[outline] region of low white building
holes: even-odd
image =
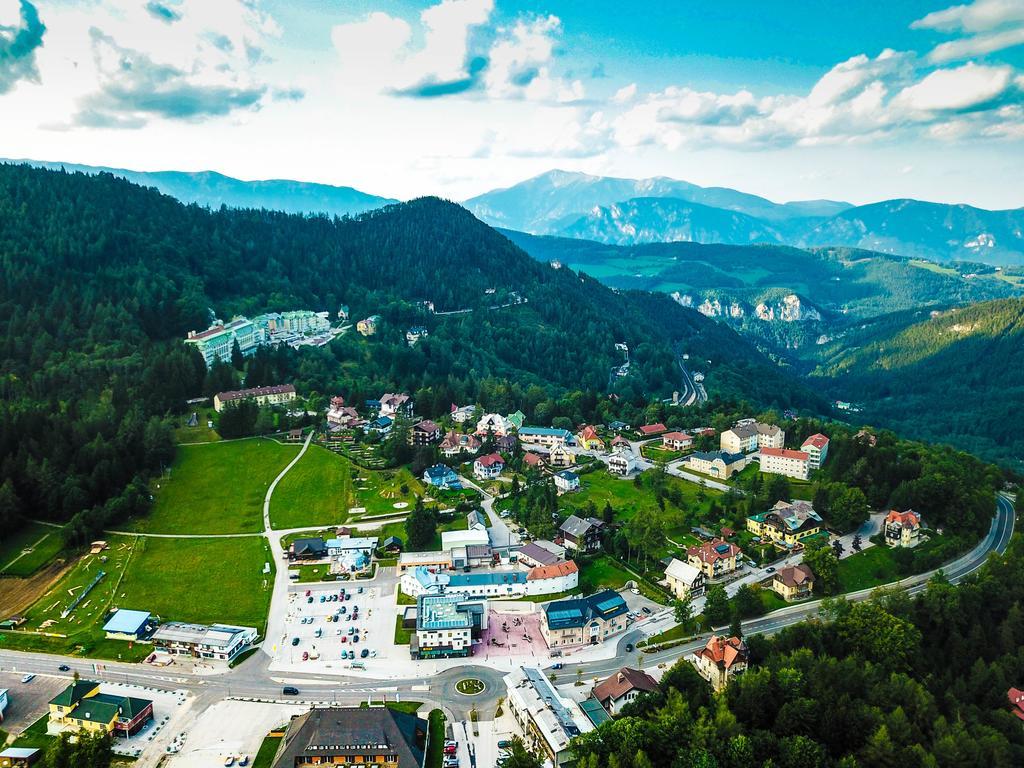
[[[809,475],[810,461],[809,455],[805,452],[781,448],[763,448],[759,450],[760,462],[760,471],[769,474],[777,474],[800,480],[807,480]]]
[[[442,545],[442,550],[450,553],[455,549],[465,547],[490,544],[488,533],[486,529],[478,529],[464,530],[444,531],[441,533]]]
[[[667,587],[677,599],[684,599],[688,596],[695,597],[702,595],[706,588],[706,576],[701,570],[683,561],[673,558],[665,571]]]
[[[608,469],[610,473],[624,477],[630,475],[636,468],[636,459],[631,450],[625,449],[614,452],[608,459]]]
[[[543,755],[556,768],[571,763],[573,756],[569,746],[572,739],[594,729],[594,725],[575,702],[562,696],[541,670],[535,667],[523,667],[505,675],[506,699],[510,711],[522,731],[527,748]]]
[[[801,446],[801,451],[807,453],[809,458],[809,466],[811,470],[820,469],[826,461],[830,442],[828,436],[818,433],[807,438]]]
[[[580,480],[578,475],[569,470],[562,470],[554,475],[554,484],[559,493],[565,493],[577,490],[580,486]]]
[[[245,648],[257,640],[258,633],[255,628],[220,624],[205,625],[180,622],[169,622],[159,626],[152,636],[152,641],[156,650],[175,655],[189,656],[210,661],[229,661]]]
[[[425,594],[445,594],[451,592],[461,593],[473,598],[504,599],[517,599],[526,596],[554,595],[575,590],[579,583],[579,571],[574,561],[562,561],[551,565],[526,568],[497,568],[468,572],[432,569],[422,566],[404,571],[400,579],[401,590],[404,594],[414,597]]]

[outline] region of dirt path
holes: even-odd
[[[0,578],[0,616],[5,617],[18,614],[26,609],[58,582],[73,565],[74,560],[67,562],[54,562],[39,571],[29,578]]]

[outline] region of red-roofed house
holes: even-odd
[[[638,427],[637,430],[638,434],[642,437],[651,437],[662,434],[667,431],[667,427],[661,423],[656,423],[654,424],[649,424]]]
[[[561,561],[550,565],[534,567],[527,572],[526,595],[557,594],[574,590],[578,587],[579,579],[579,572],[577,564],[571,561]]]
[[[1008,691],[1008,698],[1011,705],[1013,714],[1019,719],[1024,721],[1024,692],[1012,686]]]
[[[922,525],[919,515],[912,510],[901,512],[892,509],[885,519],[884,531],[886,544],[891,547],[914,547],[919,543]]]
[[[710,579],[719,577],[737,570],[737,558],[743,556],[740,548],[721,539],[717,538],[700,545],[691,547],[687,551],[687,560],[690,565],[699,569]]]
[[[808,479],[810,458],[806,452],[780,448],[761,448],[759,452],[760,460],[760,471],[769,474],[778,474],[797,479],[804,480]]]
[[[577,434],[579,445],[586,450],[604,450],[605,446],[604,442],[599,436],[595,428],[589,425],[585,425]]]
[[[524,465],[531,468],[541,468],[544,464],[544,460],[540,455],[532,452],[525,452],[522,457]]]
[[[677,431],[673,431],[662,434],[662,444],[664,448],[675,451],[681,451],[691,448],[693,444],[693,439],[690,435]]]
[[[657,684],[653,677],[643,671],[623,666],[618,672],[614,673],[596,686],[593,691],[593,696],[609,714],[616,715],[623,706],[635,700],[640,694],[657,690]]]
[[[474,474],[478,479],[485,480],[494,479],[498,477],[505,468],[505,463],[500,454],[492,453],[477,458],[474,462],[473,470]]]
[[[743,673],[748,668],[748,650],[742,639],[735,637],[727,638],[713,635],[708,641],[705,647],[695,652],[691,660],[700,675],[710,682],[716,692],[723,690],[731,678]]]
[[[809,467],[811,470],[818,469],[825,463],[827,456],[829,444],[829,438],[822,433],[816,433],[805,440],[801,447],[801,451],[807,453],[809,457]]]

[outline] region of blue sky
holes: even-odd
[[[730,186],[781,200],[827,197],[858,203],[903,196],[1000,208],[1024,205],[1024,0],[845,2],[657,2],[473,0],[402,1],[396,0],[0,0],[0,134],[4,155],[144,169],[216,170],[243,178],[293,178],[354,186],[398,198],[432,193],[460,199],[555,168],[631,177],[666,175],[705,185]]]

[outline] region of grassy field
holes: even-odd
[[[283,737],[271,736],[267,736],[263,741],[258,752],[252,762],[252,768],[269,768],[272,766],[274,757]]]
[[[443,747],[446,729],[446,717],[440,709],[433,709],[428,716],[428,726],[429,730],[428,749],[425,758],[425,768],[442,768],[443,758]]]
[[[60,528],[29,522],[4,541],[0,548],[0,572],[10,575],[24,578],[30,576],[57,556],[65,548]]]
[[[282,445],[269,440],[251,439],[196,446],[180,446],[169,478],[162,478],[150,484],[155,497],[151,513],[132,522],[131,530],[153,533],[169,533],[226,534],[263,531],[262,504],[267,489],[272,481],[298,452],[298,445]]]
[[[409,629],[403,627],[403,616],[398,614],[395,618],[395,622],[394,643],[397,645],[409,645],[410,643],[413,630]]]
[[[635,580],[635,577],[610,557],[602,556],[581,567],[579,578],[579,586],[583,594],[589,594],[604,588],[621,589],[627,581]]]
[[[311,445],[306,453],[281,481],[275,489],[270,506],[271,523],[274,528],[285,529],[305,526],[334,525],[345,523],[349,516],[348,510],[353,505],[351,463],[342,457],[320,446]]]
[[[46,714],[26,728],[17,738],[11,746],[18,748],[26,748],[30,749],[34,748],[46,750],[57,738],[48,734],[47,729],[49,715]]]
[[[192,427],[184,426],[178,427],[174,430],[175,438],[179,445],[184,444],[189,444],[219,442],[221,438],[215,429],[207,427],[204,420],[201,419],[201,426]]]
[[[648,460],[656,462],[660,461],[666,463],[674,461],[685,455],[680,451],[676,451],[660,447],[660,443],[644,444],[642,447],[642,453]]]
[[[267,617],[273,580],[274,563],[266,540],[257,537],[230,539],[137,539],[135,555],[129,564],[118,594],[120,606],[150,611],[166,619],[207,623],[211,622],[234,623],[263,629]],[[264,575],[261,570],[269,561],[272,573]]]
[[[874,546],[839,561],[839,579],[842,593],[866,589],[895,581],[899,578],[891,550],[884,546]]]

